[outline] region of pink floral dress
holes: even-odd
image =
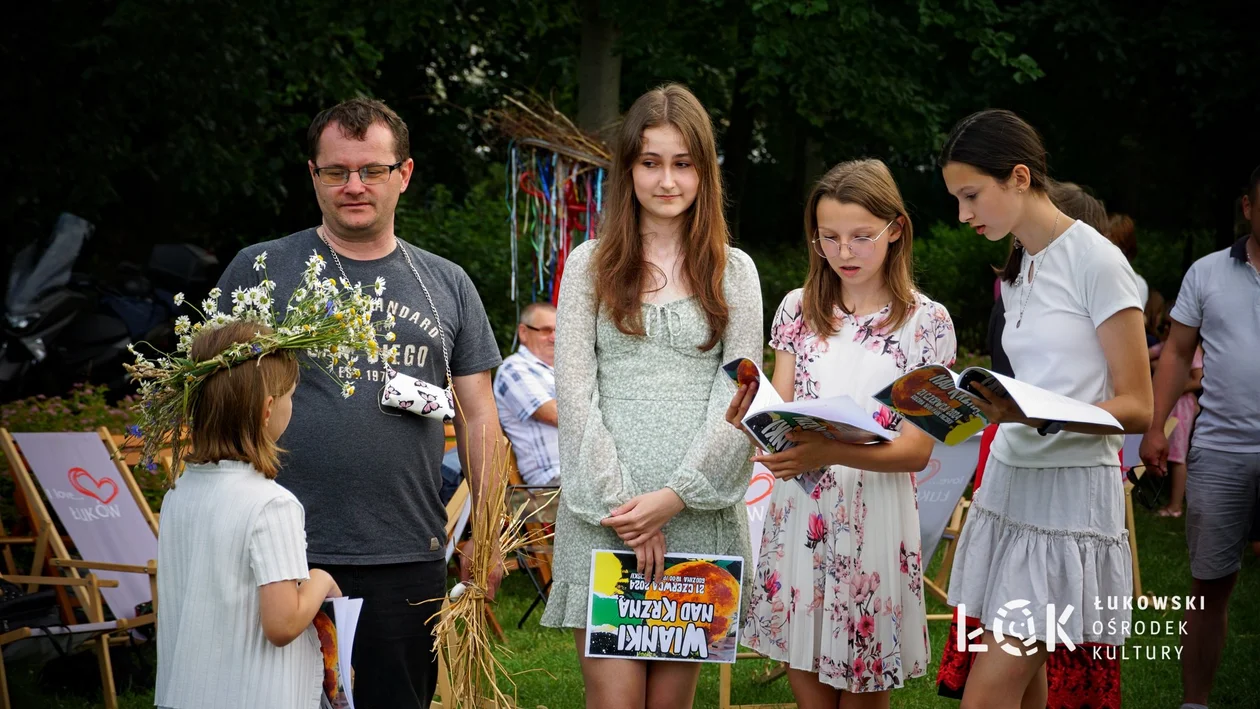
[[[794,669],[818,673],[821,681],[848,692],[874,692],[901,687],[907,678],[924,675],[929,661],[916,485],[913,473],[876,473],[832,465],[811,496],[797,484],[776,484],[767,513],[754,585],[743,629],[743,644]],[[917,308],[895,332],[876,327],[889,310],[856,318],[836,310],[839,332],[822,340],[807,326],[802,313],[802,290],[794,290],[784,298],[772,323],[770,347],[796,355],[795,399],[849,395],[889,430],[900,430],[901,420],[871,396],[908,369],[929,363],[953,365],[957,339],[946,308],[917,293]]]

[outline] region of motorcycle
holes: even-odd
[[[108,386],[115,401],[131,389],[123,364],[131,359],[126,347],[132,342],[146,341],[166,350],[174,348],[173,323],[179,312],[172,299],[176,290],[191,294],[207,291],[217,275],[218,260],[210,253],[192,244],[155,244],[145,268],[124,262],[117,265],[109,282],[74,272],[73,266],[96,229],[90,222],[66,212],[60,216],[51,234],[19,251],[12,266],[6,294],[3,339],[0,343],[0,402],[37,394],[58,395],[75,383],[85,381]]]

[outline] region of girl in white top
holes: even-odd
[[[846,395],[865,407],[876,422],[899,435],[886,445],[855,445],[804,432],[788,435],[797,445],[780,453],[755,455],[777,478],[764,526],[755,582],[740,641],[766,656],[788,663],[792,689],[800,709],[888,707],[891,691],[927,671],[929,657],[915,473],[928,466],[934,441],[878,403],[872,396],[906,371],[927,364],[953,365],[957,345],[947,309],[913,289],[912,226],[892,175],[880,160],[860,160],[837,165],[819,181],[806,204],[806,235],[810,242],[810,268],[804,287],[788,293],[775,316],[769,344],[776,352],[773,386],[787,401]],[[738,429],[757,391],[756,382],[738,389],[726,418]],[[824,467],[826,471],[810,495],[792,477]]]
[[[1131,560],[1124,520],[1123,488],[1118,458],[1123,432],[1103,427],[1028,420],[1007,400],[981,405],[989,419],[1001,425],[955,555],[947,600],[983,622],[986,633],[967,642],[983,646],[967,678],[962,709],[1046,705],[1045,659],[1052,634],[1058,648],[1083,642],[1123,644],[1130,613],[1121,605],[1132,593]],[[991,241],[1013,234],[1016,240],[1001,277],[1007,322],[1001,339],[1017,379],[1108,410],[1128,432],[1145,431],[1152,416],[1152,393],[1138,290],[1123,254],[1094,228],[1064,216],[1047,195],[1046,153],[1036,130],[1009,111],[987,109],[960,121],[949,137],[939,158],[947,188],[959,203],[959,218]],[[999,622],[1027,633],[1027,612],[1039,646],[997,639],[992,631]],[[1056,615],[1053,629],[1045,621],[1051,604]]]
[[[326,597],[341,595],[330,574],[307,567],[303,508],[294,496],[274,481],[278,467],[276,441],[289,423],[299,368],[291,350],[282,350],[213,374],[203,384],[192,411],[191,451],[185,472],[164,498],[160,523],[158,562],[158,668],[155,705],[172,709],[251,707],[282,709],[314,709],[320,706],[323,672],[320,644],[311,622]],[[198,334],[189,353],[196,362],[212,358],[237,342],[247,342],[270,329],[255,322],[238,321]]]

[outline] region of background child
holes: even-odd
[[[1198,392],[1202,389],[1203,369],[1203,350],[1201,344],[1196,349],[1184,390],[1174,405],[1170,418],[1177,419],[1177,425],[1169,436],[1168,473],[1171,480],[1169,503],[1157,511],[1158,515],[1166,517],[1181,517],[1184,501],[1187,469],[1186,460],[1195,419],[1199,413]],[[1160,298],[1160,326],[1157,330],[1161,341],[1151,347],[1151,367],[1155,367],[1170,330],[1172,303],[1167,304]],[[1151,300],[1153,303],[1158,292],[1153,292]]]
[[[953,365],[957,346],[948,311],[913,288],[912,226],[892,175],[880,160],[861,160],[837,165],[819,181],[806,205],[806,235],[810,242],[810,267],[804,287],[786,294],[773,320],[770,345],[777,352],[772,384],[785,401],[847,395],[866,408],[878,423],[901,434],[886,445],[852,445],[809,433],[791,434],[797,445],[779,454],[754,456],[780,479],[823,467],[828,469],[811,495],[795,482],[775,485],[766,519],[750,609],[745,619],[743,644],[769,657],[789,663],[789,679],[801,709],[846,707],[888,706],[890,690],[927,671],[929,649],[923,596],[921,548],[914,473],[927,467],[934,441],[914,426],[902,426],[900,419],[871,396],[906,371],[925,364]],[[738,428],[756,392],[756,384],[738,390],[726,419]]]
[[[173,709],[224,707],[316,708],[320,703],[323,668],[319,642],[311,622],[326,597],[341,595],[328,573],[307,567],[304,510],[293,495],[275,482],[279,451],[276,442],[290,421],[299,368],[292,350],[281,350],[219,370],[205,378],[192,404],[191,451],[185,471],[165,497],[160,522],[158,592],[158,673],[154,704]],[[211,360],[237,343],[246,343],[273,330],[253,321],[237,321],[198,333],[188,354],[196,362]]]

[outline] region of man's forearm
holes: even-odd
[[[466,442],[461,456],[475,503],[474,508],[480,503],[480,492],[484,489],[490,490],[506,484],[507,461],[503,459],[507,450],[502,444],[502,433],[497,416],[484,416],[470,419],[456,428],[463,428],[461,440]]]
[[[1162,430],[1177,400],[1182,394],[1190,371],[1191,359],[1171,348],[1166,347],[1160,357],[1153,381],[1154,399],[1154,408],[1150,430]]]

